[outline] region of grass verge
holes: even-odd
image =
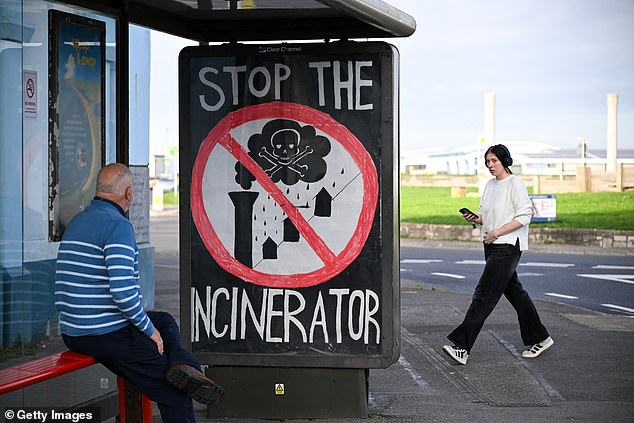
[[[556,195],[557,209],[557,222],[533,223],[533,227],[545,227],[579,229],[585,228],[594,229],[623,230],[634,230],[634,192],[601,192],[597,193],[562,193]],[[437,224],[466,224],[458,210],[463,206],[475,211],[479,208],[479,197],[473,197],[451,198],[451,187],[424,187],[402,186],[400,204],[401,222]],[[472,193],[477,189],[471,189]]]

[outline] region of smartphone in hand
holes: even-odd
[[[474,230],[476,227],[476,223],[469,219],[473,216],[477,219],[478,215],[467,208],[460,208],[459,211],[467,221],[471,223]]]

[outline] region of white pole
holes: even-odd
[[[482,156],[489,147],[495,144],[495,93],[484,93],[484,143],[481,143],[481,153],[479,160],[480,165],[478,169],[479,176],[478,181],[479,193],[482,194],[489,175],[484,162],[484,158]]]
[[[608,112],[607,121],[607,155],[606,159],[608,172],[615,172],[617,165],[617,118],[618,94],[608,94],[607,99]]]
[[[485,93],[484,97],[485,115],[485,142],[487,147],[495,144],[495,93]]]

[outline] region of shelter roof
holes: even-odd
[[[371,38],[407,37],[415,31],[416,21],[404,12],[380,0],[244,0],[240,1],[208,0],[66,0],[72,3],[126,13],[130,22],[153,29],[202,42],[251,41]]]

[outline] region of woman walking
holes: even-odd
[[[468,221],[482,225],[483,242],[486,263],[463,322],[447,336],[454,346],[446,345],[442,348],[452,359],[461,364],[466,364],[473,345],[486,319],[494,309],[503,294],[514,308],[518,317],[522,339],[525,345],[531,346],[521,354],[525,358],[535,358],[552,346],[554,342],[541,322],[539,315],[531,299],[520,283],[516,270],[522,252],[528,248],[528,227],[532,214],[532,205],[525,186],[520,178],[512,174],[510,167],[513,161],[509,151],[504,145],[499,144],[491,147],[485,153],[485,165],[494,177],[486,184],[477,213],[466,211],[462,214]]]

